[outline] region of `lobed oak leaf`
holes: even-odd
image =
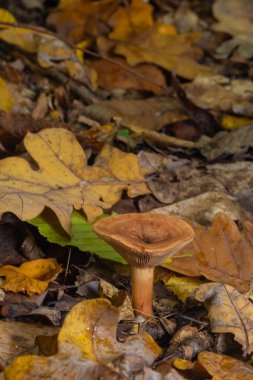
[[[218,333],[233,333],[236,341],[242,345],[245,355],[251,353],[253,350],[253,305],[249,299],[244,295],[240,294],[237,290],[230,286],[217,283],[209,283],[201,286],[195,296],[198,301],[204,302],[207,309],[212,331]]]
[[[57,379],[65,377],[77,380],[84,378],[88,380],[109,379],[127,379],[147,365],[151,365],[156,358],[161,354],[161,350],[150,335],[144,332],[134,336],[130,336],[124,343],[119,343],[116,338],[117,323],[119,314],[116,308],[112,306],[106,299],[97,299],[81,302],[74,307],[67,316],[58,337],[58,354],[47,358],[36,356],[26,356],[15,359],[9,366],[5,368],[5,374],[6,380],[8,380],[18,377],[20,380],[28,378],[44,378]],[[120,360],[124,360],[124,374],[120,374]]]
[[[11,265],[7,265],[0,268],[0,276],[6,277],[4,281],[1,283],[0,287],[7,291],[18,292],[24,292],[30,295],[43,293],[46,289],[50,281],[54,280],[57,276],[62,270],[60,265],[56,261],[55,259],[36,259],[22,264],[19,268]]]
[[[94,166],[88,166],[85,153],[72,133],[64,129],[46,129],[36,134],[27,133],[24,143],[27,150],[39,166],[38,170],[32,169],[28,162],[22,158],[11,157],[0,161],[0,214],[9,211],[15,213],[21,220],[31,220],[40,214],[46,206],[54,211],[66,232],[70,233],[70,219],[73,208],[82,210],[86,213],[88,220],[92,221],[101,214],[103,209],[108,209],[120,199],[122,191],[126,190],[130,197],[135,197],[149,192],[144,180],[144,173],[139,167],[137,157],[133,154],[128,154],[106,144],[96,159]]]
[[[233,220],[223,213],[217,213],[214,218],[212,224],[209,230],[199,225],[194,227],[195,231],[195,236],[192,242],[174,257],[172,263],[163,264],[163,266],[185,275],[192,276],[204,276],[210,280],[228,284],[235,287],[240,291],[248,291],[252,279],[253,267],[253,225],[249,222],[245,222],[243,231],[239,231],[238,227]]]

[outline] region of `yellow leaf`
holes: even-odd
[[[30,295],[35,294],[35,293],[40,294],[44,292],[47,287],[49,282],[56,278],[56,277],[61,271],[61,267],[57,263],[55,259],[38,259],[23,263],[20,267],[16,267],[11,265],[7,265],[0,268],[0,275],[7,278],[1,283],[0,287],[8,291],[17,292],[24,292]]]
[[[115,51],[117,54],[124,55],[130,65],[134,65],[145,62],[154,63],[170,71],[176,69],[178,75],[189,79],[193,79],[198,74],[208,75],[212,73],[213,69],[207,66],[199,64],[197,61],[202,55],[201,49],[192,46],[193,42],[197,41],[200,37],[200,33],[192,33],[179,35],[165,34],[159,32],[160,25],[156,25],[138,37],[125,42],[119,42],[116,47]]]
[[[3,78],[0,77],[0,91],[1,95],[0,100],[0,110],[2,110],[6,112],[11,112],[13,107],[15,103],[15,101],[6,82],[5,82]]]
[[[119,314],[116,308],[112,306],[106,299],[97,299],[81,302],[74,306],[67,316],[58,337],[58,352],[56,355],[46,358],[30,355],[17,358],[3,371],[7,380],[17,379],[19,380],[44,378],[53,379],[69,378],[70,379],[84,379],[93,372],[98,376],[94,378],[103,378],[114,379],[118,372],[118,368],[117,363],[123,355],[126,362],[129,354],[131,357],[135,356],[135,365],[139,360],[139,365],[143,365],[143,361],[150,366],[154,361],[162,352],[151,336],[145,332],[130,337],[123,343],[118,342],[116,338],[117,324]],[[126,370],[126,379],[130,374],[132,369]]]
[[[201,283],[200,279],[189,277],[181,277],[173,276],[166,282],[166,286],[171,289],[176,296],[183,302],[186,302],[187,298],[199,287]]]
[[[17,21],[15,17],[8,11],[2,8],[0,8],[0,23],[17,23]],[[1,25],[0,27],[1,29]]]
[[[153,7],[149,4],[141,0],[133,0],[130,5],[122,7],[118,7],[117,11],[113,14],[109,21],[109,23],[114,29],[109,35],[110,38],[115,40],[122,41],[126,41],[133,37],[137,36],[153,25],[153,16],[152,18]]]
[[[116,148],[105,145],[95,162],[94,166],[88,166],[85,153],[72,133],[64,129],[59,128],[43,130],[37,134],[28,133],[24,139],[24,143],[27,150],[39,166],[39,170],[33,170],[27,161],[22,158],[11,157],[0,161],[0,184],[1,188],[0,207],[0,214],[9,211],[14,213],[23,220],[31,220],[40,214],[46,205],[54,211],[64,229],[70,234],[70,215],[73,209],[83,209],[87,216],[89,221],[93,221],[97,216],[103,213],[103,209],[110,209],[120,198],[123,190],[127,191],[128,195],[132,197],[150,193],[144,181],[144,172],[140,169],[137,158],[134,154],[125,153]]]
[[[223,115],[221,123],[223,128],[227,130],[233,130],[246,125],[252,124],[253,120],[248,118],[235,116],[227,115]]]

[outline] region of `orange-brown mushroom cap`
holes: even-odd
[[[191,226],[181,219],[175,216],[171,216],[160,214],[146,213],[142,214],[137,213],[125,214],[116,216],[112,216],[100,220],[93,225],[95,233],[112,246],[131,266],[142,267],[153,267],[160,264],[190,242],[193,238],[194,232]]]

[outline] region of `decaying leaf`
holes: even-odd
[[[46,337],[51,337],[58,334],[59,329],[55,327],[47,326],[42,326],[41,324],[6,321],[1,320],[0,323],[1,332],[0,349],[0,358],[6,362],[14,359],[18,355],[25,355],[29,353],[34,353],[38,352],[38,348],[35,341],[37,336]]]
[[[199,276],[203,275],[210,280],[219,282],[231,285],[241,291],[245,291],[249,290],[250,282],[252,281],[253,265],[253,229],[252,223],[245,223],[243,231],[240,231],[234,221],[230,219],[225,213],[219,213],[214,217],[212,225],[208,230],[201,226],[195,226],[195,236],[192,242],[175,256],[171,264],[163,264],[163,266],[180,273],[191,276]]]
[[[213,11],[214,15],[219,22],[213,25],[214,30],[222,31],[234,36],[233,39],[225,42],[218,48],[217,53],[224,58],[228,57],[232,52],[236,51],[240,58],[247,59],[251,58],[253,54],[253,46],[252,42],[253,30],[252,21],[253,13],[251,0],[243,0],[239,2],[236,0],[216,0],[213,5]]]
[[[198,63],[197,60],[201,57],[202,53],[201,49],[192,46],[192,43],[199,39],[200,34],[196,33],[183,34],[179,35],[170,32],[166,34],[160,25],[155,25],[154,27],[149,29],[140,36],[130,41],[118,43],[115,51],[117,54],[124,55],[130,65],[135,65],[139,63],[147,62],[156,64],[165,69],[170,71],[176,68],[177,74],[185,78],[192,79],[198,74],[210,74],[213,72],[212,68]]]
[[[43,68],[50,68],[55,67],[69,76],[93,88],[96,86],[96,74],[94,70],[83,64],[79,61],[73,49],[63,41],[55,37],[42,32],[41,33],[32,31],[28,28],[24,28],[13,26],[0,29],[0,39],[10,44],[14,45],[28,53],[32,53],[36,54],[39,65]]]
[[[253,376],[253,369],[251,365],[229,356],[223,355],[219,355],[211,352],[203,351],[198,356],[198,361],[206,370],[212,376],[212,379],[223,380],[252,380]]]
[[[150,335],[145,332],[128,338],[124,343],[119,343],[116,339],[116,332],[118,317],[117,309],[104,299],[95,299],[97,300],[84,301],[76,305],[67,316],[58,337],[58,354],[47,358],[35,356],[26,356],[15,359],[5,370],[6,380],[13,379],[18,374],[20,379],[46,377],[52,379],[57,379],[65,377],[77,380],[83,378],[90,380],[101,379],[101,375],[106,379],[120,379],[127,378],[147,365],[151,365],[156,358],[161,354],[161,349],[154,341]],[[123,355],[124,361],[124,376],[121,376],[120,369],[120,361]]]
[[[43,293],[47,287],[49,282],[55,279],[62,269],[60,265],[58,265],[55,259],[38,259],[23,263],[20,267],[16,267],[11,265],[7,265],[0,268],[0,275],[6,278],[0,285],[4,290],[15,292],[24,292],[30,295]]]
[[[52,209],[58,217],[63,228],[70,234],[70,216],[72,209],[83,209],[90,222],[102,213],[102,208],[108,209],[119,199],[123,190],[127,190],[128,196],[133,197],[149,192],[145,183],[143,175],[135,155],[125,153],[116,148],[105,145],[92,167],[87,166],[87,157],[73,134],[66,130],[60,129],[46,129],[36,134],[27,134],[24,140],[25,147],[39,166],[39,170],[33,170],[26,160],[22,158],[8,158],[1,161],[0,174],[1,195],[0,200],[0,214],[9,211],[15,213],[21,220],[30,220],[39,215],[46,206]]]
[[[126,100],[114,99],[110,101],[103,101],[85,108],[85,115],[98,121],[103,124],[109,123],[113,117],[120,117],[124,124],[137,126],[148,130],[159,130],[165,125],[169,123],[184,119],[187,117],[184,112],[178,105],[174,99],[161,97],[155,97],[144,100]]]
[[[201,153],[210,160],[212,160],[223,155],[234,155],[238,154],[242,152],[246,152],[249,148],[253,147],[253,126],[252,124],[240,128],[229,133],[224,136],[218,136],[212,140],[201,149]]]
[[[147,64],[141,64],[134,67],[129,66],[122,58],[115,58],[113,63],[107,60],[102,60],[91,62],[93,69],[95,69],[98,75],[98,85],[110,91],[117,89],[133,89],[151,91],[156,94],[161,94],[161,87],[166,87],[166,82],[164,77],[160,69],[153,65]],[[154,77],[157,85],[154,84]]]
[[[208,191],[197,196],[180,201],[167,206],[156,208],[152,210],[152,212],[166,214],[173,214],[181,216],[194,221],[201,224],[206,225],[210,224],[217,213],[221,212],[226,214],[233,220],[238,220],[240,221],[249,220],[253,222],[253,218],[252,214],[244,209],[238,205],[234,198],[221,191]]]
[[[206,109],[219,110],[225,112],[232,112],[236,114],[251,117],[253,116],[252,96],[253,88],[252,80],[242,79],[232,79],[219,75],[197,75],[192,82],[184,85],[184,87],[189,98],[193,103],[202,108]]]
[[[211,325],[212,331],[218,333],[230,333],[234,334],[234,338],[242,345],[245,355],[250,354],[253,350],[253,306],[250,300],[244,295],[240,294],[237,290],[230,286],[217,283],[210,283],[208,284],[203,284],[196,294],[196,299],[204,303],[207,309]]]

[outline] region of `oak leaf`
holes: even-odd
[[[156,358],[163,352],[150,335],[145,332],[130,337],[123,343],[119,343],[116,338],[117,323],[119,314],[116,308],[112,306],[106,299],[98,299],[81,302],[74,307],[67,316],[58,337],[58,353],[52,357],[26,356],[20,357],[14,360],[5,370],[6,380],[13,379],[18,374],[20,380],[28,378],[51,378],[49,379],[69,378],[74,380],[85,379],[89,380],[108,379],[121,379],[130,378],[136,369],[139,370],[146,365],[151,365]],[[120,364],[120,360],[124,360],[124,376],[119,373]]]
[[[231,286],[218,283],[209,283],[201,286],[195,296],[198,301],[204,302],[207,309],[212,331],[218,333],[233,333],[236,341],[242,345],[245,354],[250,354],[253,350],[253,305],[247,297],[241,294]]]
[[[209,230],[199,225],[195,227],[195,236],[192,242],[174,257],[172,263],[162,265],[172,270],[188,276],[204,276],[210,280],[228,284],[235,287],[240,291],[248,291],[252,279],[253,269],[253,224],[249,222],[245,222],[243,231],[239,231],[238,227],[233,220],[223,213],[217,213],[214,218],[212,224]]]
[[[62,270],[60,265],[56,261],[55,259],[36,259],[22,264],[19,268],[11,265],[7,265],[0,268],[0,275],[6,278],[0,285],[0,287],[7,291],[18,292],[24,292],[29,295],[38,294],[42,294],[46,289],[50,281],[54,280],[57,276]]]
[[[36,134],[28,133],[23,141],[27,150],[39,166],[39,170],[34,170],[25,159],[12,157],[0,160],[0,214],[9,211],[15,213],[21,220],[31,220],[40,214],[46,206],[54,211],[66,232],[70,233],[70,215],[73,209],[83,209],[89,221],[93,221],[98,215],[102,214],[102,210],[111,208],[120,198],[123,190],[127,190],[128,196],[135,197],[149,192],[144,180],[144,174],[139,167],[136,155],[125,153],[106,144],[98,156],[93,166],[88,166],[85,153],[72,133],[64,129],[46,129]]]

